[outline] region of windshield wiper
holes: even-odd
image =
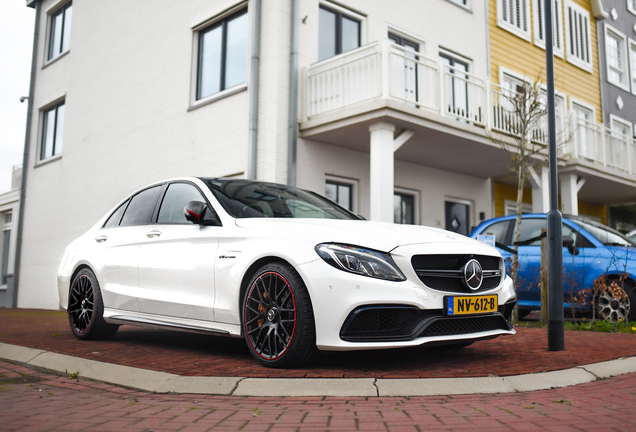
[[[634,245],[630,244],[614,242],[612,243],[604,243],[604,245],[609,246],[619,246],[630,247],[634,247]]]

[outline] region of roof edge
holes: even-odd
[[[35,8],[37,0],[26,0],[26,6],[28,7]]]
[[[609,18],[609,14],[604,8],[602,0],[591,0],[590,2],[594,16],[598,19],[605,19]]]

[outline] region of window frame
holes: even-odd
[[[527,28],[525,31],[510,23],[504,19],[503,14],[503,2],[509,0],[497,0],[497,25],[501,28],[517,36],[526,41],[531,42],[531,28],[532,30],[531,15],[530,0],[519,0],[526,3],[525,10],[526,22],[525,24]]]
[[[629,79],[630,83],[629,87],[632,94],[636,95],[636,40],[629,38],[627,40],[627,45],[629,68],[629,73],[630,77]],[[632,52],[635,54],[632,56]]]
[[[627,10],[631,13],[635,15],[636,15],[636,0],[626,0],[627,4]]]
[[[363,27],[366,20],[366,16],[360,13],[333,3],[324,1],[319,1],[318,10],[322,9],[336,14],[336,33],[335,37],[336,41],[336,48],[335,53],[333,56],[320,59],[320,29],[318,25],[318,38],[317,61],[320,62],[329,60],[342,54],[342,17],[345,17],[359,24],[358,31],[358,47],[354,49],[362,47],[365,42],[363,37],[364,35]],[[318,11],[317,17],[319,22],[319,16],[320,12]],[[344,51],[346,53],[354,50]]]
[[[250,34],[252,31],[250,12],[248,6],[248,2],[245,1],[224,11],[192,27],[192,35],[193,39],[192,48],[191,82],[190,91],[190,106],[187,111],[192,110],[232,95],[246,90],[249,77],[250,60],[249,55],[251,47]],[[227,52],[227,23],[233,19],[237,18],[243,14],[247,14],[248,25],[246,61],[246,67],[245,82],[228,88],[223,89]],[[222,38],[220,75],[221,83],[221,90],[205,97],[198,99],[199,91],[201,38],[206,33],[218,27],[219,26],[224,27]]]
[[[358,182],[355,180],[341,177],[326,175],[325,178],[325,188],[328,183],[336,185],[346,186],[350,187],[350,202],[351,208],[346,210],[357,214],[358,205],[357,200]],[[324,196],[326,197],[326,188]],[[337,203],[337,201],[336,204],[341,205]]]
[[[414,190],[400,187],[394,187],[394,191],[393,196],[399,195],[400,196],[408,196],[413,197],[413,221],[412,225],[419,225],[419,191]],[[410,225],[406,223],[400,222],[398,223],[404,225]]]
[[[65,98],[61,98],[41,108],[40,109],[40,127],[38,143],[38,149],[35,166],[37,166],[62,158],[62,150],[55,154],[57,135],[57,129],[59,125],[58,120],[58,111],[59,107],[64,106],[64,122],[66,119],[66,107]],[[45,143],[48,122],[47,118],[48,113],[53,110],[55,110],[55,124],[53,134],[53,147],[51,156],[47,157],[43,157],[46,148]],[[64,145],[64,130],[62,130],[62,149]]]
[[[7,278],[10,273],[13,241],[13,223],[12,218],[13,214],[12,210],[1,212],[2,217],[0,221],[0,276],[0,289],[3,290],[7,289],[8,285],[8,280],[6,283],[2,283],[2,278]],[[8,246],[5,256],[4,246],[6,241]],[[6,217],[10,215],[10,219]],[[4,268],[6,264],[6,269]]]
[[[620,124],[628,129],[626,136],[627,140],[631,140],[633,138],[633,134],[634,128],[632,122],[625,119],[617,116],[613,114],[610,114],[610,122],[609,126],[611,133],[614,133],[613,126],[616,124]]]
[[[594,48],[591,41],[591,31],[592,29],[590,17],[590,13],[585,9],[571,0],[565,0],[564,3],[565,37],[566,61],[590,73],[593,73],[593,60]],[[573,30],[570,29],[569,9],[571,9],[576,14],[582,15],[587,21],[586,33],[587,53],[587,57],[589,57],[589,62],[584,60],[571,52],[573,48],[570,36]]]
[[[627,39],[626,35],[608,24],[604,23],[605,58],[607,82],[630,93],[630,85],[628,81],[632,81],[629,72],[629,68],[631,64],[631,59],[628,55],[627,50]],[[608,41],[610,36],[610,32],[614,38],[619,40],[619,54],[622,54],[623,58],[623,66],[621,70],[610,66],[609,57]],[[620,72],[624,78],[624,83],[614,81],[609,77],[611,76],[610,72],[612,69]]]
[[[545,34],[546,28],[545,21],[544,0],[532,0],[533,4],[533,22],[534,44],[544,50],[546,49],[545,38]],[[554,55],[560,58],[564,58],[564,30],[563,5],[560,0],[553,0],[556,4],[558,17],[553,13],[554,24],[560,24],[557,31],[552,34],[555,36],[559,36],[561,44],[560,48],[556,46],[553,49]],[[540,38],[540,30],[539,26],[540,22],[539,17],[539,6],[542,12],[541,19],[544,35],[543,39]]]
[[[62,49],[64,45],[64,29],[66,22],[66,11],[74,5],[72,1],[65,2],[63,1],[46,11],[47,17],[47,23],[45,43],[44,62],[44,66],[55,61],[70,52],[70,31],[68,35],[69,39],[68,47],[66,50]],[[63,27],[61,31],[61,38],[60,45],[61,51],[56,54],[50,55],[53,49],[54,37],[53,33],[55,18],[61,14],[63,14],[62,23],[63,23]],[[73,18],[71,14],[71,27]]]

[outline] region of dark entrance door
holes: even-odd
[[[445,228],[450,231],[456,232],[456,233],[468,236],[470,233],[470,205],[447,201],[445,203]]]

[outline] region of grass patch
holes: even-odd
[[[583,320],[571,321],[564,321],[564,330],[583,331],[589,331],[611,333],[625,333],[636,334],[636,321],[628,322],[611,323],[610,321],[598,320],[593,321],[584,319]],[[539,321],[520,321],[515,324],[515,327],[530,328],[547,328],[547,325],[543,324]]]

